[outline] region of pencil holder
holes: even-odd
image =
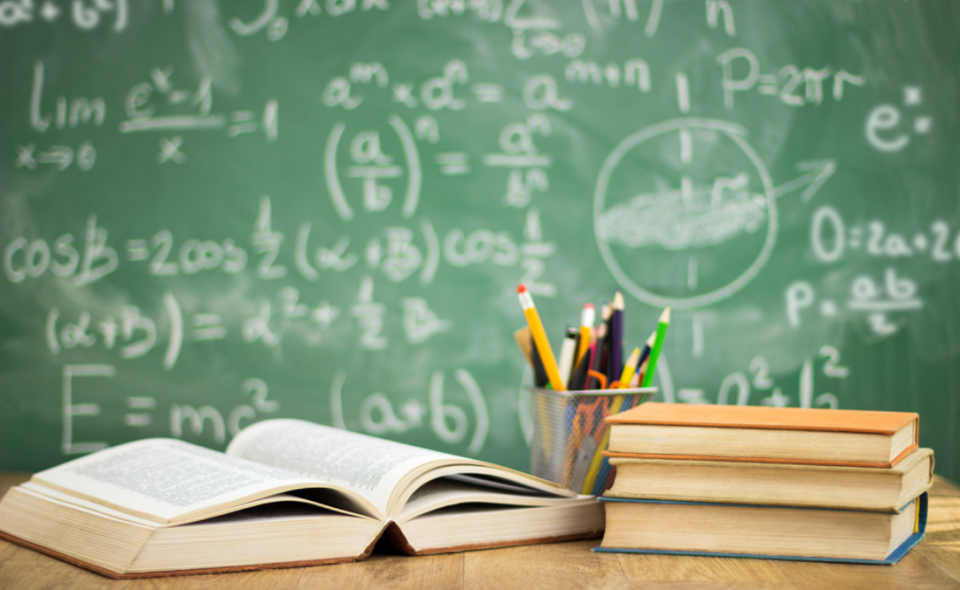
[[[601,454],[606,450],[609,437],[609,428],[604,421],[607,416],[624,411],[650,400],[656,392],[655,387],[623,389],[559,391],[529,387],[533,433],[531,441],[531,474],[558,483],[577,493],[599,495],[613,484],[613,473],[608,460]]]

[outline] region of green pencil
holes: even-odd
[[[647,370],[641,387],[648,387],[651,385],[659,356],[670,320],[670,309],[668,305],[660,316],[654,344],[650,352]]]

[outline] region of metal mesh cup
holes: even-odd
[[[643,388],[571,391],[560,392],[547,389],[529,388],[533,431],[531,442],[531,471],[533,475],[558,483],[578,493],[600,495],[613,484],[613,472],[607,458],[602,456],[609,440],[609,428],[604,421],[607,416],[624,411],[650,400],[656,391],[656,387]]]

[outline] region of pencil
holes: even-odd
[[[517,290],[519,299],[535,342],[537,350],[540,355],[550,383],[555,391],[566,391],[565,386],[560,376],[556,360],[531,296],[525,285],[521,283]]]
[[[620,383],[619,388],[624,389],[630,387],[630,382],[636,370],[640,355],[640,348],[636,347],[628,359],[621,375],[619,383]]]
[[[617,290],[611,305],[611,316],[609,324],[610,342],[610,346],[608,364],[608,378],[611,383],[620,376],[623,369],[623,347],[624,343],[623,326],[624,299],[621,293]]]
[[[529,327],[525,327],[521,328],[514,332],[515,339],[518,345],[531,368],[534,366],[532,354],[532,342]]]
[[[580,341],[576,356],[576,360],[575,364],[579,364],[583,356],[589,348],[591,337],[591,333],[595,319],[595,309],[592,303],[584,304],[581,316],[580,335]]]
[[[561,349],[558,368],[561,380],[565,385],[569,383],[570,375],[572,370],[577,347],[577,338],[579,334],[578,329],[568,326]]]
[[[598,327],[595,341],[595,345],[591,362],[590,369],[598,373],[602,372],[604,356],[604,351],[607,340],[606,336],[608,327],[607,323],[609,306],[603,306],[603,312],[604,320]],[[590,390],[599,388],[594,386],[595,381],[599,384],[595,377],[589,377],[587,382],[586,389]]]
[[[652,382],[659,355],[662,349],[664,339],[670,320],[670,309],[668,305],[661,315],[659,320],[656,339],[650,353],[649,358],[648,365],[643,382],[642,387],[649,387]]]
[[[643,349],[637,363],[638,370],[644,363],[648,358],[652,348],[655,342],[657,334],[657,330],[654,330],[646,341]]]

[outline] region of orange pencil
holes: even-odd
[[[520,284],[517,290],[519,299],[532,334],[538,352],[541,358],[552,388],[556,391],[565,391],[566,388],[560,376],[558,366],[541,321],[531,296],[524,284]]]

